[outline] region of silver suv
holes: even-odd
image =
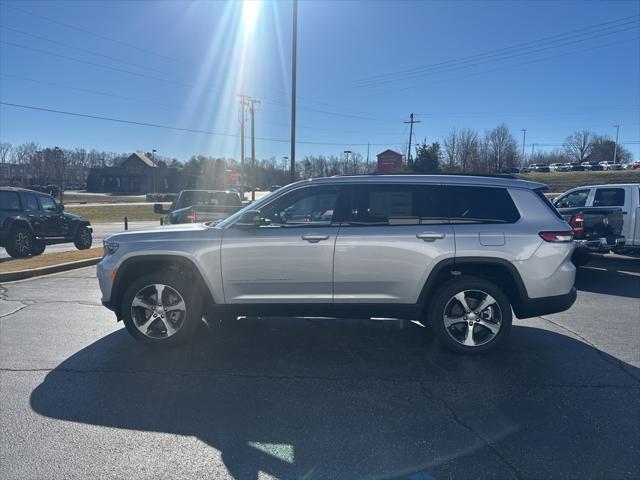
[[[203,317],[214,320],[244,316],[309,316],[363,318],[375,317],[413,319],[430,325],[443,345],[461,353],[482,353],[495,347],[507,337],[512,323],[512,310],[519,319],[567,310],[575,300],[572,230],[543,195],[545,185],[511,178],[433,175],[371,175],[317,179],[298,182],[277,190],[221,222],[181,225],[111,235],[104,243],[105,252],[97,270],[104,305],[113,310],[135,338],[148,345],[173,345],[191,337]]]

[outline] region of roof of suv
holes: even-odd
[[[316,183],[414,183],[437,184],[471,185],[494,186],[529,189],[533,190],[538,189],[546,189],[548,186],[542,183],[518,179],[513,177],[503,176],[459,175],[419,174],[399,174],[397,175],[360,175],[327,177],[306,180]],[[301,183],[306,181],[296,182]]]

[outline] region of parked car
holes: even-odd
[[[594,162],[586,161],[581,164],[584,168],[585,170],[592,171],[603,171],[604,167],[597,162]]]
[[[578,187],[570,190],[553,200],[553,204],[561,211],[565,208],[618,208],[622,216],[622,229],[621,234],[624,238],[624,245],[611,245],[612,250],[622,253],[640,253],[640,184],[615,184]]]
[[[608,161],[603,161],[598,163],[603,167],[603,170],[622,170],[623,168],[622,164],[610,162]]]
[[[567,167],[569,172],[570,171],[584,171],[585,169],[583,165],[581,163],[577,162],[572,162],[574,163],[567,163],[565,164]]]
[[[243,206],[238,193],[231,191],[195,190],[182,190],[174,200],[167,211],[160,202],[154,205],[154,212],[158,214],[167,214],[165,223],[170,224],[193,223],[221,219],[238,210]]]
[[[569,171],[569,167],[564,163],[553,163],[549,165],[549,169],[550,171],[559,172],[564,172]]]
[[[520,169],[516,167],[504,167],[506,168],[502,168],[499,173],[502,174],[515,174],[520,173]]]
[[[113,310],[134,338],[153,347],[178,344],[193,335],[203,316],[217,320],[242,316],[270,316],[388,317],[416,319],[430,323],[443,345],[459,353],[480,353],[493,349],[505,340],[512,322],[512,309],[519,319],[562,311],[570,307],[575,299],[572,230],[544,196],[545,184],[509,178],[453,175],[364,175],[315,179],[290,184],[253,203],[223,221],[115,234],[104,240],[105,255],[96,268],[104,305]]]
[[[633,162],[633,163],[629,165],[631,165],[631,169],[635,169],[634,170],[640,169],[640,160],[637,161]]]
[[[544,164],[539,164],[534,163],[534,164],[529,165],[529,171],[532,172],[537,172],[546,173],[550,172],[550,169],[548,165]]]
[[[79,216],[64,212],[64,206],[57,203],[51,195],[25,189],[10,187],[0,187],[0,246],[5,248],[9,256],[17,258],[43,254],[47,245],[72,242],[81,250],[90,248],[92,243],[92,229],[89,221],[83,219]]]

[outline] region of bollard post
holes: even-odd
[[[128,230],[128,218],[126,217],[124,217],[124,229],[125,231]]]
[[[160,226],[163,226],[163,217],[161,217],[160,220]]]

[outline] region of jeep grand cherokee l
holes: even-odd
[[[461,353],[481,353],[496,347],[507,337],[512,323],[512,310],[520,319],[569,309],[575,299],[572,230],[543,196],[544,184],[508,178],[432,175],[369,175],[317,179],[298,182],[276,191],[220,222],[183,225],[111,235],[104,243],[105,252],[97,271],[104,305],[113,310],[136,339],[148,345],[172,345],[190,338],[203,316],[215,319],[260,316],[384,317],[413,319],[430,324],[444,346]]]

